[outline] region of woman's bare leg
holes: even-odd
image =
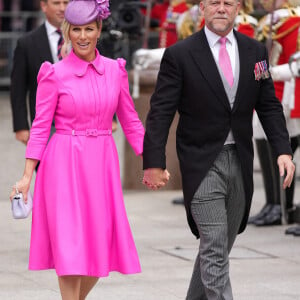
[[[81,281],[82,276],[75,276],[72,275],[68,276],[59,276],[58,278],[60,290],[61,292],[62,300],[79,300]]]
[[[90,292],[97,282],[99,278],[98,277],[82,276],[81,280],[80,291],[80,295],[79,300],[85,300],[89,292]]]

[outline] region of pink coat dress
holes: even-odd
[[[41,160],[36,177],[35,187],[29,265],[30,270],[56,269],[57,275],[80,275],[100,277],[108,276],[110,271],[117,271],[124,274],[137,273],[141,271],[138,257],[127,217],[123,199],[117,150],[111,132],[113,115],[116,112],[126,137],[137,155],[142,154],[143,148],[144,127],[139,119],[129,92],[127,72],[124,59],[112,60],[102,56],[97,51],[95,60],[91,62],[83,61],[72,52],[63,60],[53,65],[47,62],[42,65],[38,75],[38,85],[36,105],[36,116],[31,129],[30,138],[26,151],[26,158]],[[53,117],[55,121],[56,132],[47,144]]]

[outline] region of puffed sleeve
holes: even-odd
[[[128,141],[136,154],[137,155],[142,154],[143,150],[144,128],[142,123],[139,118],[134,106],[134,104],[129,91],[128,77],[127,72],[125,68],[126,61],[123,59],[117,59],[120,71],[120,93],[118,103],[117,111],[117,115],[125,135]]]
[[[51,127],[52,122],[54,115],[57,102],[57,80],[54,71],[53,64],[46,62],[42,64],[38,74],[37,80],[38,84],[36,98],[36,114],[30,132],[30,138],[27,145],[26,152],[26,158],[30,158],[40,160],[43,154],[49,138]]]

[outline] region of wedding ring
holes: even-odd
[[[20,193],[19,192],[17,186],[17,181],[15,185],[16,194]]]

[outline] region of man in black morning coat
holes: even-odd
[[[237,233],[244,230],[247,222],[253,193],[253,162],[252,121],[253,111],[256,110],[272,147],[277,156],[281,177],[285,171],[284,188],[290,186],[294,172],[294,167],[288,134],[281,104],[275,96],[273,82],[269,74],[267,50],[262,44],[233,30],[234,20],[239,10],[240,3],[236,0],[204,0],[199,3],[205,19],[204,29],[166,49],[162,60],[155,90],[151,100],[151,106],[147,119],[143,153],[144,175],[143,182],[152,190],[164,185],[168,178],[166,167],[165,148],[170,125],[177,110],[180,116],[177,131],[177,151],[181,169],[185,206],[190,227],[193,233],[200,238],[200,246],[186,300],[233,300],[229,276],[229,261],[228,257]],[[234,77],[233,84],[226,76],[228,68],[222,71],[220,53],[224,38],[230,69]]]

